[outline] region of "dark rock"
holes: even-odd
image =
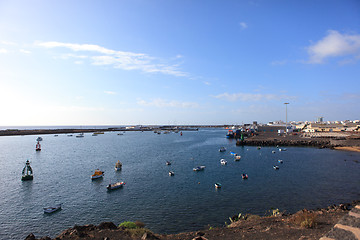
[[[33,233],[31,233],[24,239],[27,240],[36,240],[36,239]]]
[[[112,222],[102,222],[98,227],[98,229],[117,229],[117,226]]]
[[[51,240],[51,238],[47,236],[43,237],[41,237],[40,240]]]
[[[95,229],[96,227],[92,224],[88,224],[90,225],[78,226],[80,225],[76,225],[72,228],[75,230],[80,232],[83,231],[90,231]]]
[[[205,234],[206,233],[200,231],[195,234],[198,236],[204,236]]]
[[[152,233],[151,232],[147,232],[142,236],[141,240],[159,240],[159,238]]]

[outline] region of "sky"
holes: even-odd
[[[0,126],[43,125],[128,125],[170,124],[174,125],[203,124],[238,124],[255,122],[266,123],[270,121],[286,120],[286,102],[288,121],[313,121],[321,116],[326,121],[360,119],[360,1],[356,0],[223,0],[89,0],[48,0],[0,0]]]

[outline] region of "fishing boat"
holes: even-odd
[[[221,159],[220,161],[221,165],[226,165],[227,163],[228,162],[224,159]]]
[[[22,181],[33,180],[33,172],[31,167],[30,164],[29,159],[28,161],[27,159],[26,164],[22,171],[22,177],[21,179]]]
[[[245,173],[242,174],[242,179],[248,179],[248,175]]]
[[[234,138],[234,132],[232,130],[228,130],[228,133],[226,134],[226,138]]]
[[[274,169],[277,170],[280,168],[277,166],[273,166]]]
[[[272,153],[275,153],[275,151],[272,151]]]
[[[236,153],[234,152],[230,152],[231,155],[236,155]]]
[[[75,136],[78,138],[80,138],[84,137],[84,133],[81,133]]]
[[[116,135],[125,135],[123,133],[119,133]]]
[[[42,141],[43,140],[42,137],[39,137],[35,140],[38,141]]]
[[[52,206],[48,207],[44,207],[43,209],[45,214],[46,213],[52,213],[57,211],[61,209],[61,205],[63,204],[59,204]]]
[[[259,146],[256,148],[259,150],[262,148]]]
[[[286,151],[288,149],[285,148],[281,149],[280,147],[279,151]]]
[[[100,169],[96,169],[93,175],[91,175],[91,179],[93,180],[101,178],[104,176],[104,172],[99,170]]]
[[[173,171],[169,171],[169,176],[174,176],[174,172]]]
[[[215,188],[221,188],[221,183],[215,183]]]
[[[120,171],[122,168],[122,162],[121,164],[120,160],[118,160],[115,165],[115,169],[116,171]]]
[[[109,185],[107,187],[108,190],[113,190],[121,188],[125,185],[125,182],[117,182],[113,184],[109,183]]]
[[[236,155],[234,161],[240,161],[241,157],[240,155]]]
[[[166,165],[171,165],[171,162],[167,161],[166,160]]]
[[[284,161],[279,159],[278,162],[282,164],[283,162]]]
[[[205,166],[199,166],[195,168],[193,168],[193,171],[201,171],[205,169]]]
[[[41,151],[41,146],[39,140],[36,145],[36,151]]]
[[[221,147],[219,150],[219,152],[225,152],[226,150],[226,148],[225,147]]]

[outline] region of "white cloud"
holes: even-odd
[[[327,36],[320,40],[316,43],[308,47],[307,46],[307,50],[309,55],[309,59],[308,63],[317,64],[323,63],[327,59],[333,57],[346,56],[352,58],[359,58],[360,54],[360,35],[355,35],[342,34],[337,31],[329,30]]]
[[[150,106],[161,108],[167,107],[176,108],[196,108],[200,105],[198,103],[192,102],[181,102],[173,100],[172,101],[168,101],[164,99],[158,98],[156,99],[151,100],[153,101],[147,101],[140,99],[137,100],[138,105],[145,106],[149,107]]]
[[[280,61],[275,61],[271,62],[271,66],[272,65],[276,66],[283,65],[287,64],[287,60],[282,60]]]
[[[8,41],[0,41],[0,44],[7,45],[16,45],[16,43]]]
[[[148,73],[159,73],[176,76],[187,76],[188,74],[180,70],[179,69],[179,65],[175,64],[170,64],[157,58],[150,56],[146,54],[112,50],[113,49],[108,49],[101,46],[90,44],[60,43],[62,42],[42,42],[35,45],[47,48],[58,48],[60,47],[69,49],[76,52],[87,52],[90,54],[87,56],[82,55],[83,59],[85,56],[91,60],[93,65],[109,65],[115,68],[126,70],[139,70]],[[68,53],[65,57],[78,57]],[[180,58],[181,55],[177,55],[176,58]]]
[[[0,54],[2,53],[5,54],[3,53],[8,53],[8,51],[6,49],[2,48],[0,48]]]
[[[115,95],[118,93],[111,91],[104,91],[105,94],[111,95]]]
[[[27,50],[22,49],[18,50],[22,53],[27,54],[31,54],[31,52]]]
[[[243,30],[244,29],[245,29],[249,26],[244,22],[240,22],[239,24]]]
[[[220,99],[224,99],[228,101],[239,101],[237,100],[244,101],[265,101],[282,100],[286,100],[295,99],[297,98],[293,96],[281,95],[269,94],[265,94],[239,93],[235,93],[231,94],[227,93],[223,93],[213,97]]]

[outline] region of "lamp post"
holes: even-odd
[[[286,125],[285,129],[286,127],[285,131],[286,135],[287,133],[287,105],[290,103],[284,103],[286,107],[286,124],[285,127]]]

